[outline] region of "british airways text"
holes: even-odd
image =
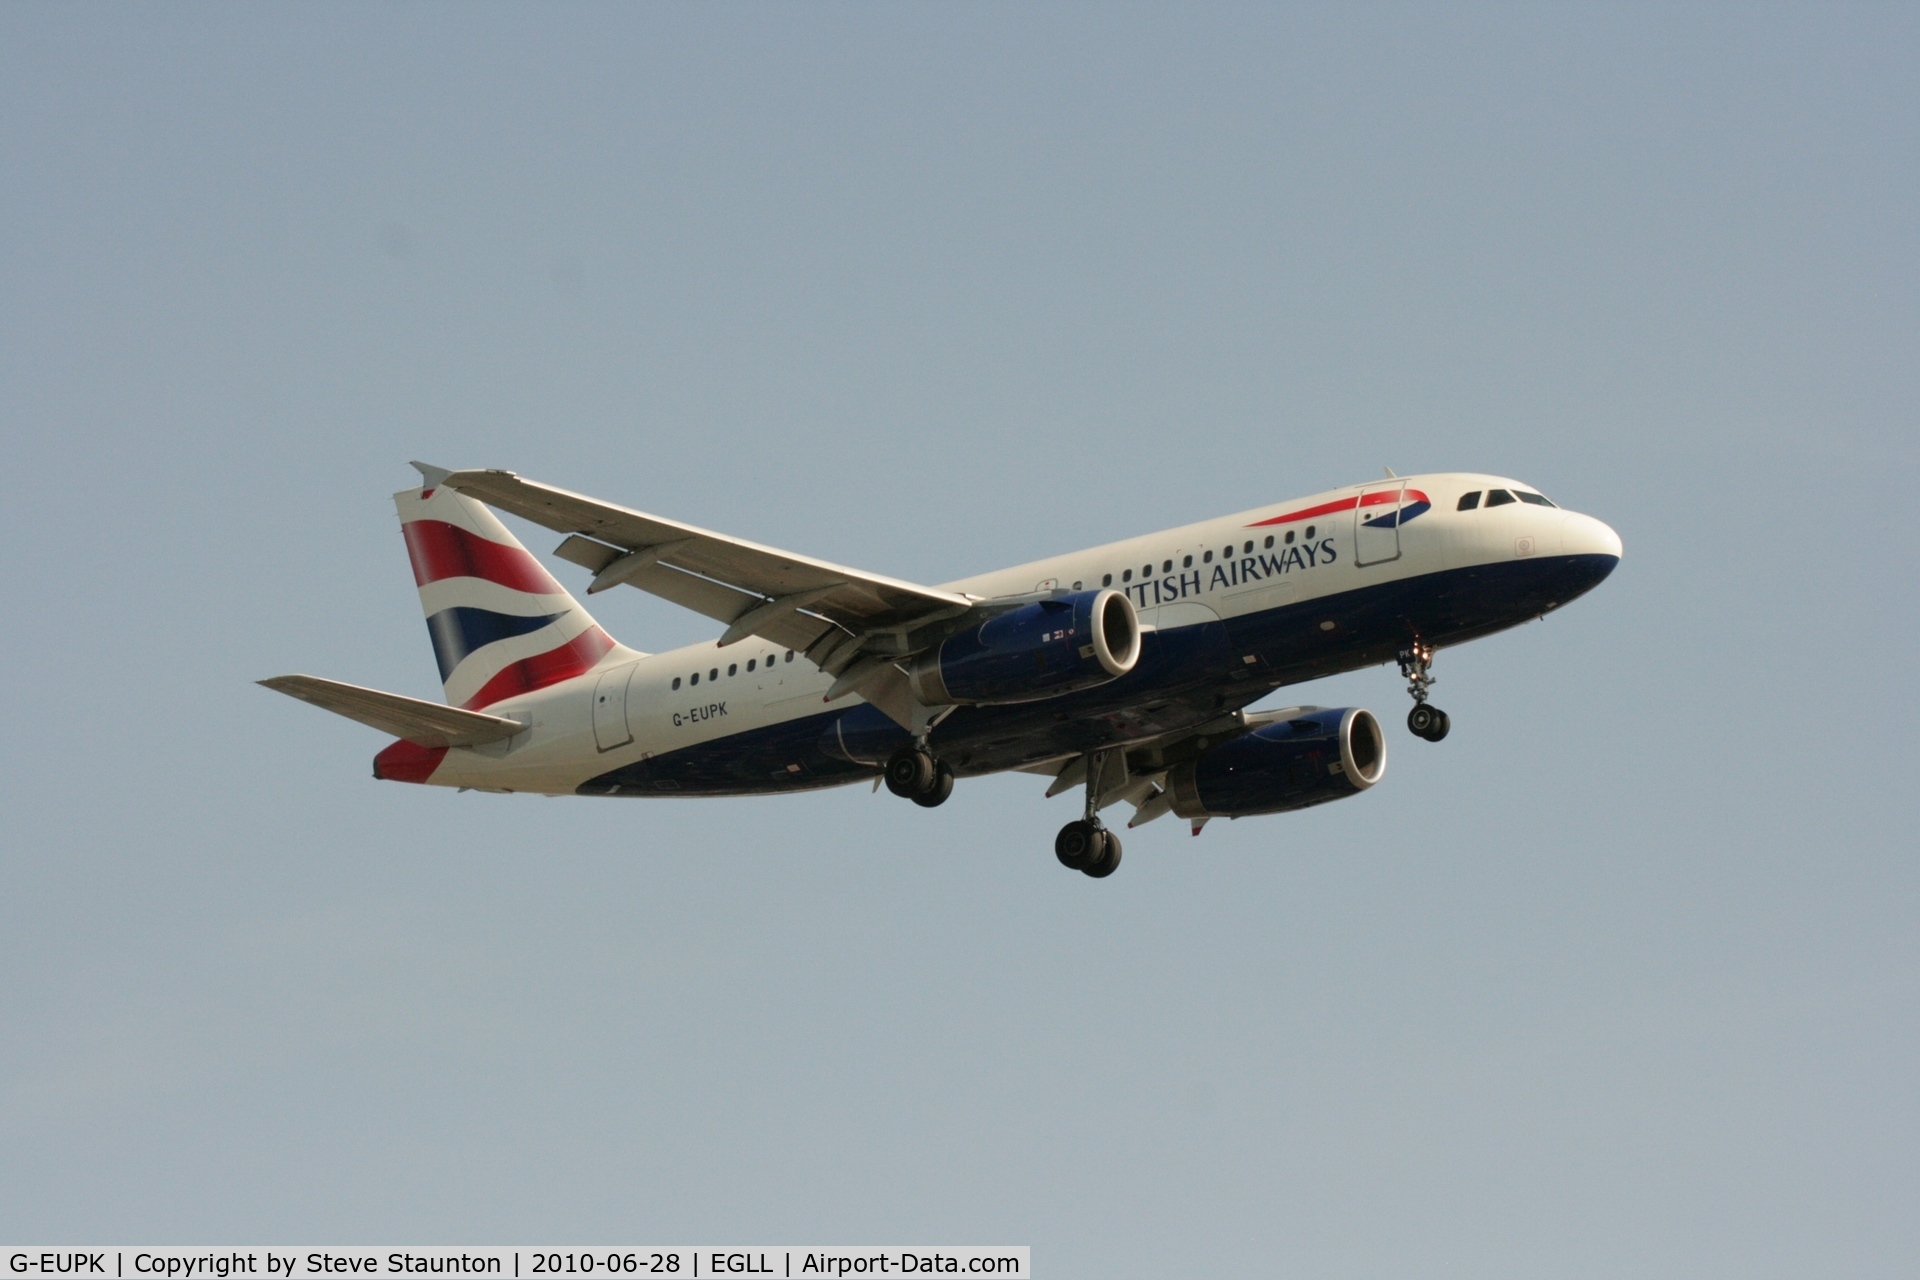
[[[1120,587],[1140,607],[1145,608],[1225,588],[1243,586],[1253,582],[1335,562],[1338,554],[1331,539],[1323,539],[1316,543],[1305,543],[1262,554],[1246,556],[1211,566]]]

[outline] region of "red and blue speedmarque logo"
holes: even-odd
[[[1405,524],[1431,509],[1430,499],[1424,492],[1413,488],[1405,488],[1400,490],[1384,489],[1344,498],[1256,522],[1247,527],[1276,526],[1359,509],[1361,525],[1370,528],[1394,528]],[[1377,507],[1388,508],[1376,515],[1368,516],[1366,510]]]

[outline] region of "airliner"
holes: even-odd
[[[1100,814],[1118,801],[1132,805],[1129,829],[1173,813],[1198,833],[1210,819],[1277,814],[1353,796],[1383,779],[1388,749],[1381,723],[1364,707],[1248,709],[1280,687],[1396,661],[1413,702],[1406,724],[1413,736],[1438,743],[1451,722],[1429,699],[1437,652],[1544,616],[1593,589],[1617,567],[1623,543],[1605,522],[1560,508],[1534,487],[1490,474],[1446,473],[1386,478],[929,587],[749,542],[494,470],[451,470],[414,462],[423,483],[393,496],[446,697],[443,704],[300,674],[258,682],[396,737],[373,758],[374,778],[492,792],[621,797],[738,796],[794,792],[868,781],[928,809],[946,801],[958,780],[1014,770],[1049,778],[1048,796],[1080,789],[1083,812],[1058,832],[1054,854],[1065,867],[1101,879],[1119,867],[1122,843]],[[502,524],[495,509],[565,535],[553,555],[591,575],[585,595],[624,585],[651,593],[725,624],[716,640],[652,655],[620,645]]]

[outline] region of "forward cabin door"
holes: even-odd
[[[1363,566],[1396,560],[1400,557],[1399,519],[1405,484],[1401,479],[1363,488],[1354,512],[1355,564]]]
[[[627,707],[628,683],[640,664],[629,663],[602,673],[596,683],[593,706],[593,724],[598,749],[603,752],[629,743],[634,739],[628,724]]]

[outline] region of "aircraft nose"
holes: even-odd
[[[1561,532],[1563,555],[1602,555],[1617,561],[1623,554],[1623,544],[1616,531],[1600,520],[1582,514],[1569,512],[1564,519]]]

